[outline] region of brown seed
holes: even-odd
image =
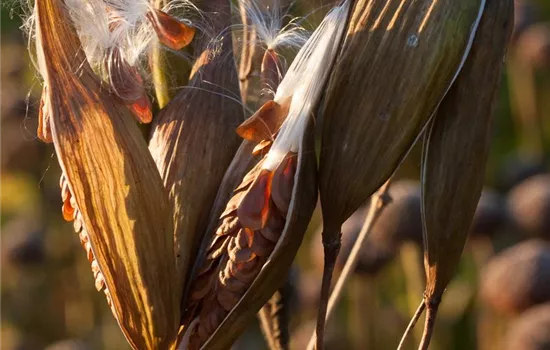
[[[269,216],[269,205],[271,194],[271,184],[273,173],[267,170],[262,170],[241,202],[237,210],[237,214],[242,226],[254,230],[262,229],[265,226]]]
[[[160,42],[173,50],[180,50],[191,43],[195,34],[195,29],[177,20],[171,16],[157,9],[155,9],[148,13],[147,17],[151,23],[156,32]]]

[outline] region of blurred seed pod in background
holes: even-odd
[[[547,167],[544,162],[540,157],[522,153],[518,154],[514,154],[505,158],[504,163],[498,168],[497,173],[496,186],[498,190],[504,193],[509,191],[517,185],[531,177],[537,175],[542,174],[547,172]]]
[[[527,28],[537,22],[537,13],[541,9],[530,0],[514,0],[514,28],[511,41],[514,43],[517,39],[523,32]]]
[[[470,238],[483,237],[492,238],[498,230],[502,228],[507,221],[507,214],[506,203],[503,197],[499,194],[491,189],[485,188],[482,192],[474,215],[472,224],[470,228]]]
[[[513,315],[520,313],[534,305],[550,301],[550,245],[542,240],[530,240],[514,246],[503,251],[491,259],[481,273],[481,282],[480,291],[481,299],[493,309],[502,314]]]
[[[550,24],[546,23],[538,23],[525,28],[518,37],[514,48],[517,56],[524,63],[538,69],[550,69]]]
[[[26,218],[15,218],[4,224],[2,228],[2,260],[21,267],[44,263],[43,262],[45,258],[44,233],[41,229],[36,229],[34,224],[30,224]]]
[[[506,336],[502,343],[505,350],[546,350],[550,349],[550,303],[540,305],[532,307],[524,312],[508,325]]]
[[[512,221],[520,232],[529,236],[550,240],[550,175],[546,174],[541,174],[530,178],[524,181],[512,189],[508,195],[507,202]]]

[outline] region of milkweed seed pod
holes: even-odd
[[[249,140],[259,142],[262,159],[242,180],[220,217],[216,232],[207,252],[206,259],[198,274],[190,294],[184,321],[188,325],[189,347],[195,349],[201,346],[207,348],[224,349],[235,339],[265,303],[284,282],[291,264],[299,247],[316,203],[317,191],[315,178],[316,169],[312,130],[313,122],[311,117],[319,100],[333,60],[336,55],[340,35],[349,4],[345,3],[332,9],[298,54],[278,88],[273,100],[267,102],[237,130],[240,135]]]
[[[424,297],[427,311],[425,332],[421,345],[421,349],[427,349],[433,328],[438,306],[445,289],[452,278],[461,256],[484,182],[484,170],[490,143],[490,129],[504,57],[513,25],[513,1],[487,0],[484,13],[475,38],[472,49],[459,76],[441,104],[425,136],[422,159],[422,215],[424,231],[424,262],[426,274],[426,286]]]
[[[480,295],[482,300],[492,308],[502,314],[509,315],[516,315],[535,305],[550,301],[550,247],[547,242],[535,239],[523,242],[505,250],[491,259],[481,273]]]
[[[512,189],[507,198],[508,206],[514,225],[522,233],[527,235],[546,239],[550,239],[550,175],[546,174],[541,174],[530,178],[524,181]]]
[[[216,40],[204,35],[195,40],[194,49],[198,57],[191,74],[189,86],[183,88],[158,115],[153,124],[149,148],[169,192],[169,196],[174,208],[175,241],[177,274],[183,283],[195,258],[205,230],[209,212],[222,179],[239,145],[239,139],[234,130],[243,121],[243,112],[239,99],[239,88],[235,64],[232,58],[232,46],[231,35],[226,29],[230,23],[229,2],[222,0],[207,0],[202,5],[201,11],[216,13],[212,19],[212,27],[218,36]]]
[[[530,309],[523,313],[516,319],[509,324],[503,344],[505,349],[510,350],[520,349],[525,350],[545,350],[550,349],[550,332],[547,331],[550,329],[550,302]]]
[[[484,5],[483,0],[445,1],[425,0],[412,2],[400,0],[384,0],[366,1],[362,0],[357,2],[353,11],[340,57],[335,66],[333,75],[329,83],[323,114],[324,121],[319,172],[321,201],[325,231],[339,232],[341,224],[387,180],[411,147],[455,78],[467,53]]]
[[[70,205],[64,204],[64,217],[76,217],[77,232],[85,232],[86,248],[95,275],[103,277],[96,281],[97,289],[104,289],[114,314],[127,340],[134,349],[174,349],[179,322],[179,301],[182,294],[173,287],[175,276],[170,206],[161,179],[144,141],[127,108],[118,102],[117,98],[101,87],[101,83],[91,70],[62,0],[41,0],[36,2],[36,42],[38,66],[47,90],[43,113],[49,118],[54,146],[65,178],[63,195]]]
[[[188,15],[195,10],[194,5],[188,0],[172,0],[162,9],[158,8],[149,0],[90,0],[86,1],[76,0],[67,0],[67,6],[80,38],[89,63],[99,75],[103,77],[113,91],[120,99],[122,103],[126,104],[140,122],[147,123],[152,120],[152,109],[140,69],[145,55],[149,49],[159,43],[173,50],[178,50],[187,45],[194,38],[195,28],[188,26],[189,22],[181,18],[175,18],[162,10],[170,11],[175,8],[181,13]]]
[[[246,102],[256,97],[258,93],[264,97],[276,91],[279,82],[283,75],[284,68],[281,64],[279,56],[281,49],[299,49],[307,40],[309,34],[303,27],[299,25],[300,19],[292,16],[285,7],[285,0],[270,0],[266,1],[250,0],[239,0],[238,4],[241,15],[243,30],[240,43],[242,47],[240,58],[240,76],[243,91],[243,98]],[[260,89],[254,89],[252,78],[260,70]]]

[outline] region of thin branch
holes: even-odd
[[[402,350],[406,340],[409,336],[417,323],[425,308],[425,303],[423,298],[421,302],[412,318],[405,331],[397,348],[397,350]]]
[[[376,194],[371,197],[371,203],[368,214],[362,228],[352,249],[340,276],[329,299],[325,322],[328,321],[335,308],[336,305],[340,299],[345,285],[351,276],[358,263],[362,246],[369,234],[372,228],[380,216],[385,206],[391,202],[391,198],[388,193],[391,180],[390,179],[378,190]],[[316,333],[314,333],[308,345],[308,350],[313,350],[316,342]]]

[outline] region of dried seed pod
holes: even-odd
[[[458,78],[438,109],[437,113],[429,128],[424,141],[422,165],[422,214],[424,230],[424,257],[426,276],[426,285],[424,300],[427,311],[425,331],[420,348],[427,349],[433,329],[438,306],[445,289],[452,278],[461,256],[484,182],[484,169],[489,150],[491,121],[505,54],[513,23],[513,1],[487,0],[486,7],[469,56]]]
[[[480,294],[483,301],[501,314],[516,315],[535,305],[550,301],[550,247],[547,242],[539,240],[529,240],[507,249],[490,260],[482,272]]]
[[[189,329],[189,346],[193,349],[201,346],[223,350],[235,339],[257,312],[281,285],[299,247],[316,202],[315,161],[311,116],[319,100],[333,60],[336,55],[339,39],[343,30],[342,19],[347,15],[348,1],[331,11],[298,54],[277,90],[274,100],[266,103],[274,108],[260,108],[252,118],[258,122],[246,123],[240,130],[242,135],[249,135],[252,141],[257,135],[257,125],[266,124],[268,132],[260,134],[272,138],[272,129],[276,135],[272,145],[259,163],[244,177],[222,215],[210,249],[218,251],[220,240],[228,240],[227,251],[221,256],[212,253],[206,256],[215,256],[216,262],[205,261],[205,265],[213,268],[200,270],[215,277],[207,278],[211,283],[209,291],[199,284],[200,291],[206,293],[190,292],[198,298],[190,301],[183,322],[188,325],[198,319],[196,329]],[[273,130],[273,121],[284,120],[279,130]],[[227,225],[235,217],[239,220],[237,225]],[[226,227],[234,228],[227,232]]]
[[[323,130],[319,170],[321,205],[323,213],[325,256],[325,268],[322,291],[323,299],[328,298],[333,265],[338,254],[341,224],[354,212],[390,177],[417,139],[459,72],[468,53],[484,4],[484,0],[424,0],[411,2],[403,0],[359,0],[354,6],[340,58],[335,65],[334,72],[328,86],[323,113]],[[326,301],[321,300],[317,331],[321,332]],[[318,333],[318,347],[322,347],[322,339]]]
[[[514,350],[518,349],[527,350],[546,350],[550,349],[550,334],[547,329],[550,329],[550,302],[542,305],[529,309],[522,314],[509,325],[503,345],[506,350]]]
[[[530,236],[538,237],[550,240],[550,175],[546,174],[541,174],[530,178],[524,181],[512,189],[508,196],[508,207],[514,224],[521,232]]]
[[[146,144],[127,109],[105,90],[89,66],[63,1],[55,0],[41,0],[36,2],[36,24],[37,52],[40,71],[48,88],[48,99],[45,103],[50,120],[53,140],[60,165],[68,183],[63,194],[73,208],[77,207],[87,232],[82,238],[90,260],[96,259],[102,276],[97,281],[100,287],[107,286],[107,296],[117,320],[128,341],[134,349],[174,348],[179,322],[179,304],[181,293],[173,288],[175,272],[171,223],[167,195]]]
[[[233,60],[226,58],[232,56],[232,47],[231,34],[225,30],[230,22],[229,3],[224,0],[204,2],[202,10],[216,13],[213,29],[220,35],[214,43],[206,36],[202,36],[194,42],[194,48],[199,54],[190,79],[189,87],[182,89],[159,114],[153,124],[149,148],[169,192],[174,209],[174,214],[177,275],[182,285],[195,259],[205,231],[209,213],[221,181],[239,145],[239,139],[233,130],[243,121],[243,111],[239,101],[234,98],[239,95],[238,78]]]
[[[227,210],[222,214],[216,234],[209,251],[217,250],[221,240],[226,241],[226,251],[221,255],[211,253],[199,275],[197,281],[208,281],[209,287],[205,288],[203,282],[196,282],[191,292],[191,300],[187,308],[189,314],[183,319],[189,321],[198,316],[198,325],[191,337],[191,345],[204,344],[213,333],[215,336],[207,342],[222,349],[238,336],[236,329],[242,329],[279,286],[290,266],[313,210],[316,196],[314,176],[314,159],[310,153],[306,156],[295,154],[289,154],[278,167],[288,168],[289,162],[296,165],[289,167],[294,170],[291,176],[278,181],[290,181],[289,185],[282,188],[292,193],[281,197],[290,198],[290,210],[284,213],[272,200],[273,194],[282,189],[273,186],[277,171],[265,169],[265,160],[257,164],[249,173],[254,175],[252,183],[246,175],[242,185],[237,188]],[[219,330],[231,326],[231,335]],[[307,149],[312,150],[311,137],[307,137],[308,143]],[[303,191],[297,192],[298,184]],[[307,132],[311,134],[311,124]]]
[[[357,1],[353,11],[341,57],[337,62],[328,89],[323,114],[324,120],[320,164],[320,192],[326,230],[338,232],[342,223],[386,181],[409,150],[455,78],[466,56],[482,10],[483,0],[453,1],[424,0],[413,2],[398,0]]]

